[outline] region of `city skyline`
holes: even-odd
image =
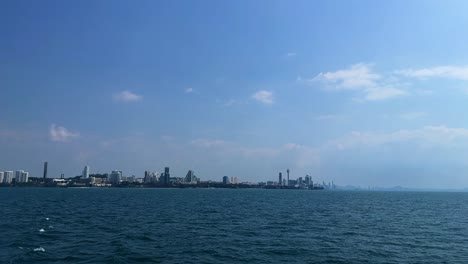
[[[278,181],[270,180],[263,182],[239,181],[237,176],[223,176],[221,180],[202,180],[200,176],[196,176],[194,171],[190,169],[184,177],[177,176],[170,173],[170,167],[164,167],[164,172],[156,172],[144,171],[144,176],[128,175],[120,170],[113,170],[109,173],[98,174],[100,173],[91,174],[89,165],[85,165],[81,175],[69,177],[64,177],[63,173],[59,177],[47,177],[48,161],[44,161],[43,177],[29,177],[29,173],[23,170],[9,171],[0,171],[0,187],[7,187],[11,186],[22,187],[102,187],[106,188],[110,187],[129,188],[249,188],[272,189],[298,189],[321,190],[328,189],[335,190],[337,186],[332,181],[327,184],[324,180],[321,184],[313,181],[312,176],[308,175],[296,178],[296,180],[290,179],[290,169],[286,169],[287,175],[287,179],[282,180],[282,172],[279,172],[279,177]]]
[[[247,181],[264,181],[288,177],[284,168],[290,168],[295,177],[310,175],[319,181],[334,181],[344,185],[377,186],[401,186],[431,188],[468,188],[468,124],[463,117],[467,99],[468,53],[465,48],[468,19],[464,11],[468,4],[460,1],[456,4],[439,1],[293,1],[222,1],[180,2],[140,1],[131,5],[121,2],[98,1],[58,2],[45,0],[26,4],[15,1],[0,2],[0,96],[2,103],[0,120],[0,171],[22,168],[31,176],[66,177],[86,174],[83,168],[87,163],[94,172],[109,172],[115,168],[138,176],[145,170],[163,171],[166,165],[174,168],[171,174],[184,176],[193,168],[206,179],[217,180],[228,172]]]

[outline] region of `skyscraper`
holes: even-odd
[[[23,171],[20,178],[21,182],[27,183],[29,179],[29,172],[27,172]]]
[[[3,183],[4,177],[4,172],[0,171],[0,184]]]
[[[223,184],[225,185],[229,184],[229,177],[227,176],[223,176]]]
[[[194,174],[192,170],[189,170],[185,177],[184,182],[187,183],[193,183],[195,179],[194,178]]]
[[[23,181],[21,181],[22,173],[24,172],[23,170],[19,170],[15,172],[15,182],[18,183]]]
[[[231,176],[231,184],[238,184],[238,180],[237,176]]]
[[[122,171],[115,170],[113,171],[112,172],[109,177],[109,182],[113,183],[111,184],[115,184],[117,185],[121,183],[122,181],[122,173],[123,175]]]
[[[15,172],[15,182],[18,183],[24,183],[28,182],[29,174],[30,173],[23,171],[25,170],[19,170]]]
[[[89,178],[89,172],[90,168],[87,164],[84,168],[82,175],[82,178],[87,178],[85,179]]]
[[[278,185],[282,185],[282,174],[283,173],[279,172],[279,176]]]
[[[45,162],[44,163],[43,178],[47,178],[48,163],[47,161]]]
[[[287,170],[287,186],[291,185],[290,184],[289,174],[290,172],[289,167]]]
[[[13,176],[13,171],[5,171],[4,174],[4,183],[10,184],[12,182]]]
[[[164,178],[164,184],[169,184],[170,182],[170,176],[169,167],[165,167]]]
[[[145,171],[143,182],[145,183],[149,183],[153,182],[151,180],[151,175],[150,171]]]
[[[306,175],[305,178],[305,184],[308,186],[312,185],[311,184],[311,178],[313,178],[309,175]]]

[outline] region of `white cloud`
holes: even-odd
[[[419,118],[426,116],[426,113],[424,112],[408,112],[410,113],[405,113],[400,115],[401,118],[404,119],[411,120]]]
[[[389,87],[375,87],[373,88],[369,88],[365,90],[365,95],[364,99],[370,101],[374,101],[383,100],[399,96],[405,95],[408,93],[405,91],[397,88]]]
[[[440,66],[436,67],[429,68],[413,69],[408,69],[404,70],[396,71],[396,73],[407,77],[411,77],[423,79],[434,78],[446,78],[451,79],[468,80],[468,66],[464,66],[460,67],[456,66]]]
[[[376,81],[381,78],[381,76],[372,72],[370,64],[361,63],[353,65],[348,69],[331,72],[319,73],[313,80],[317,81],[321,81],[327,84],[327,88],[331,89],[342,90],[346,89],[355,90],[359,90],[364,88],[375,87],[376,85]]]
[[[395,78],[390,78],[384,79],[381,75],[374,73],[370,64],[359,63],[351,66],[350,68],[333,72],[320,73],[310,81],[314,82],[319,81],[325,85],[325,89],[332,90],[350,90],[359,92],[364,95],[360,96],[360,100],[373,101],[389,99],[407,94],[405,90],[395,87]]]
[[[50,127],[49,134],[51,140],[57,142],[67,142],[75,138],[79,137],[79,133],[75,132],[72,132],[65,128],[66,127],[57,126],[53,123]]]
[[[186,88],[185,91],[185,93],[192,93],[193,92],[193,88]]]
[[[126,90],[115,94],[114,95],[113,97],[114,101],[119,102],[134,102],[139,101],[143,99],[143,96],[139,95],[127,90]]]
[[[297,53],[293,52],[288,52],[286,55],[286,57],[292,57],[297,56]]]
[[[252,95],[251,98],[252,98],[264,104],[273,104],[274,102],[274,97],[272,92],[271,91],[261,90]]]

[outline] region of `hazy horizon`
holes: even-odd
[[[0,171],[25,169],[34,177],[42,177],[43,161],[49,161],[48,177],[79,176],[85,165],[89,165],[92,173],[105,173],[118,168],[128,175],[143,176],[145,170],[161,172],[168,165],[173,175],[184,176],[190,168],[203,180],[221,180],[222,176],[237,176],[240,181],[259,181],[276,180],[278,173],[290,169],[292,179],[310,174],[314,181],[334,182],[339,185],[428,188],[468,188],[468,123],[464,118],[468,93],[468,53],[466,49],[468,18],[465,13],[468,3],[461,1],[140,1],[3,1],[0,5],[0,95],[2,106],[0,113]]]

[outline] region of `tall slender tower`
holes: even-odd
[[[44,179],[47,178],[48,163],[46,160],[44,163],[43,177]]]
[[[289,186],[290,185],[289,176],[290,171],[288,167],[287,172],[287,186]]]
[[[89,172],[90,168],[87,164],[84,168],[82,175],[83,178],[89,178]]]
[[[280,185],[282,185],[282,174],[283,173],[279,172],[279,178],[278,185],[282,186]]]
[[[169,167],[165,167],[165,173],[164,171],[165,178],[165,182],[163,183],[168,184],[170,183],[170,176]]]

